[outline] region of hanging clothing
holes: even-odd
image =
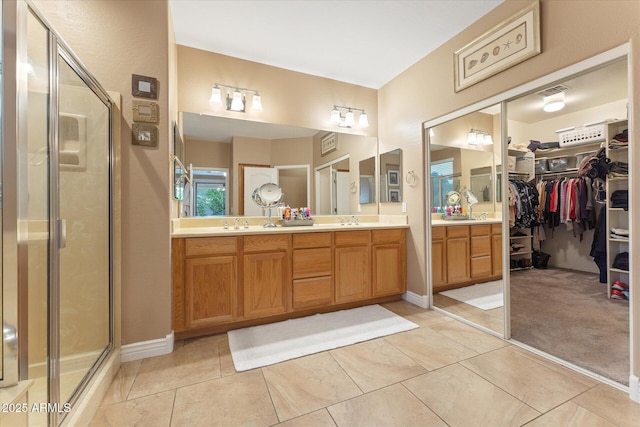
[[[531,182],[519,181],[510,181],[508,190],[509,196],[509,217],[510,227],[525,228],[532,228],[539,224],[539,193],[535,184]]]
[[[600,283],[607,283],[607,241],[606,218],[606,206],[603,206],[600,211],[595,229],[590,253],[599,269],[599,279]]]

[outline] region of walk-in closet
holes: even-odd
[[[539,90],[507,103],[508,163],[509,260],[510,280],[510,323],[512,339],[621,384],[629,384],[629,224],[628,197],[629,169],[627,61],[621,60]],[[536,103],[541,108],[531,109]]]

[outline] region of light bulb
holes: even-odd
[[[565,95],[564,97],[564,92],[560,92],[560,93],[545,97],[544,102],[543,110],[546,112],[555,112],[561,110],[565,106],[564,101]]]
[[[221,97],[221,92],[219,87],[215,86],[212,90],[211,96],[209,102],[212,105],[220,105],[222,104]]]
[[[354,114],[352,110],[350,110],[346,113],[345,118],[345,126],[349,127],[353,127],[355,123],[354,116]]]
[[[253,96],[252,103],[252,110],[258,111],[262,111],[262,109],[261,96],[257,93]]]
[[[336,124],[340,123],[341,118],[340,117],[340,112],[337,107],[333,107],[335,108],[331,111],[331,119],[330,119],[332,123]]]
[[[483,145],[492,145],[493,143],[493,141],[491,135],[488,133],[486,133],[483,138]]]
[[[369,126],[367,114],[363,111],[359,117],[359,122],[358,126],[362,128],[366,128]]]
[[[472,129],[470,131],[468,135],[468,143],[472,145],[476,145],[478,141],[477,142],[477,137],[476,132]]]
[[[236,89],[233,94],[233,96],[230,109],[234,111],[243,111],[244,107],[242,99],[242,95],[239,90]]]

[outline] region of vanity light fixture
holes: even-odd
[[[351,128],[355,126],[355,112],[360,112],[358,120],[358,127],[362,128],[366,128],[369,126],[368,117],[364,109],[352,107],[334,105],[334,106],[331,112],[331,122],[340,127],[346,127]]]
[[[222,105],[222,92],[225,91],[226,109],[230,111],[242,112],[246,112],[246,97],[247,93],[252,94],[252,99],[251,110],[256,111],[262,111],[262,107],[261,96],[257,90],[216,83],[215,82],[209,102],[212,105]]]
[[[493,141],[491,135],[487,132],[480,130],[475,129],[471,129],[469,132],[467,142],[471,145],[492,145]]]

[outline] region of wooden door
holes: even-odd
[[[186,329],[233,322],[237,316],[237,257],[230,255],[189,259],[185,261],[185,300]]]
[[[492,276],[502,276],[502,234],[493,234],[492,237],[492,245],[491,249],[492,255],[491,254],[492,264]]]
[[[447,284],[447,269],[446,248],[446,244],[444,240],[432,240],[432,279],[433,293],[437,292],[438,288]]]
[[[288,251],[244,254],[244,265],[243,287],[244,293],[244,318],[253,318],[284,313],[289,310],[290,290],[291,284]]]
[[[371,296],[371,283],[370,250],[370,246],[362,246],[340,247],[335,248],[335,299],[336,303],[341,303],[361,300]]]
[[[449,238],[446,245],[447,275],[448,284],[453,284],[463,282],[470,280],[470,246],[468,237],[463,237],[459,238]]]
[[[377,245],[373,246],[373,292],[374,296],[381,296],[401,293],[406,291],[406,263],[403,258],[403,248],[401,244],[389,244],[385,245]]]

